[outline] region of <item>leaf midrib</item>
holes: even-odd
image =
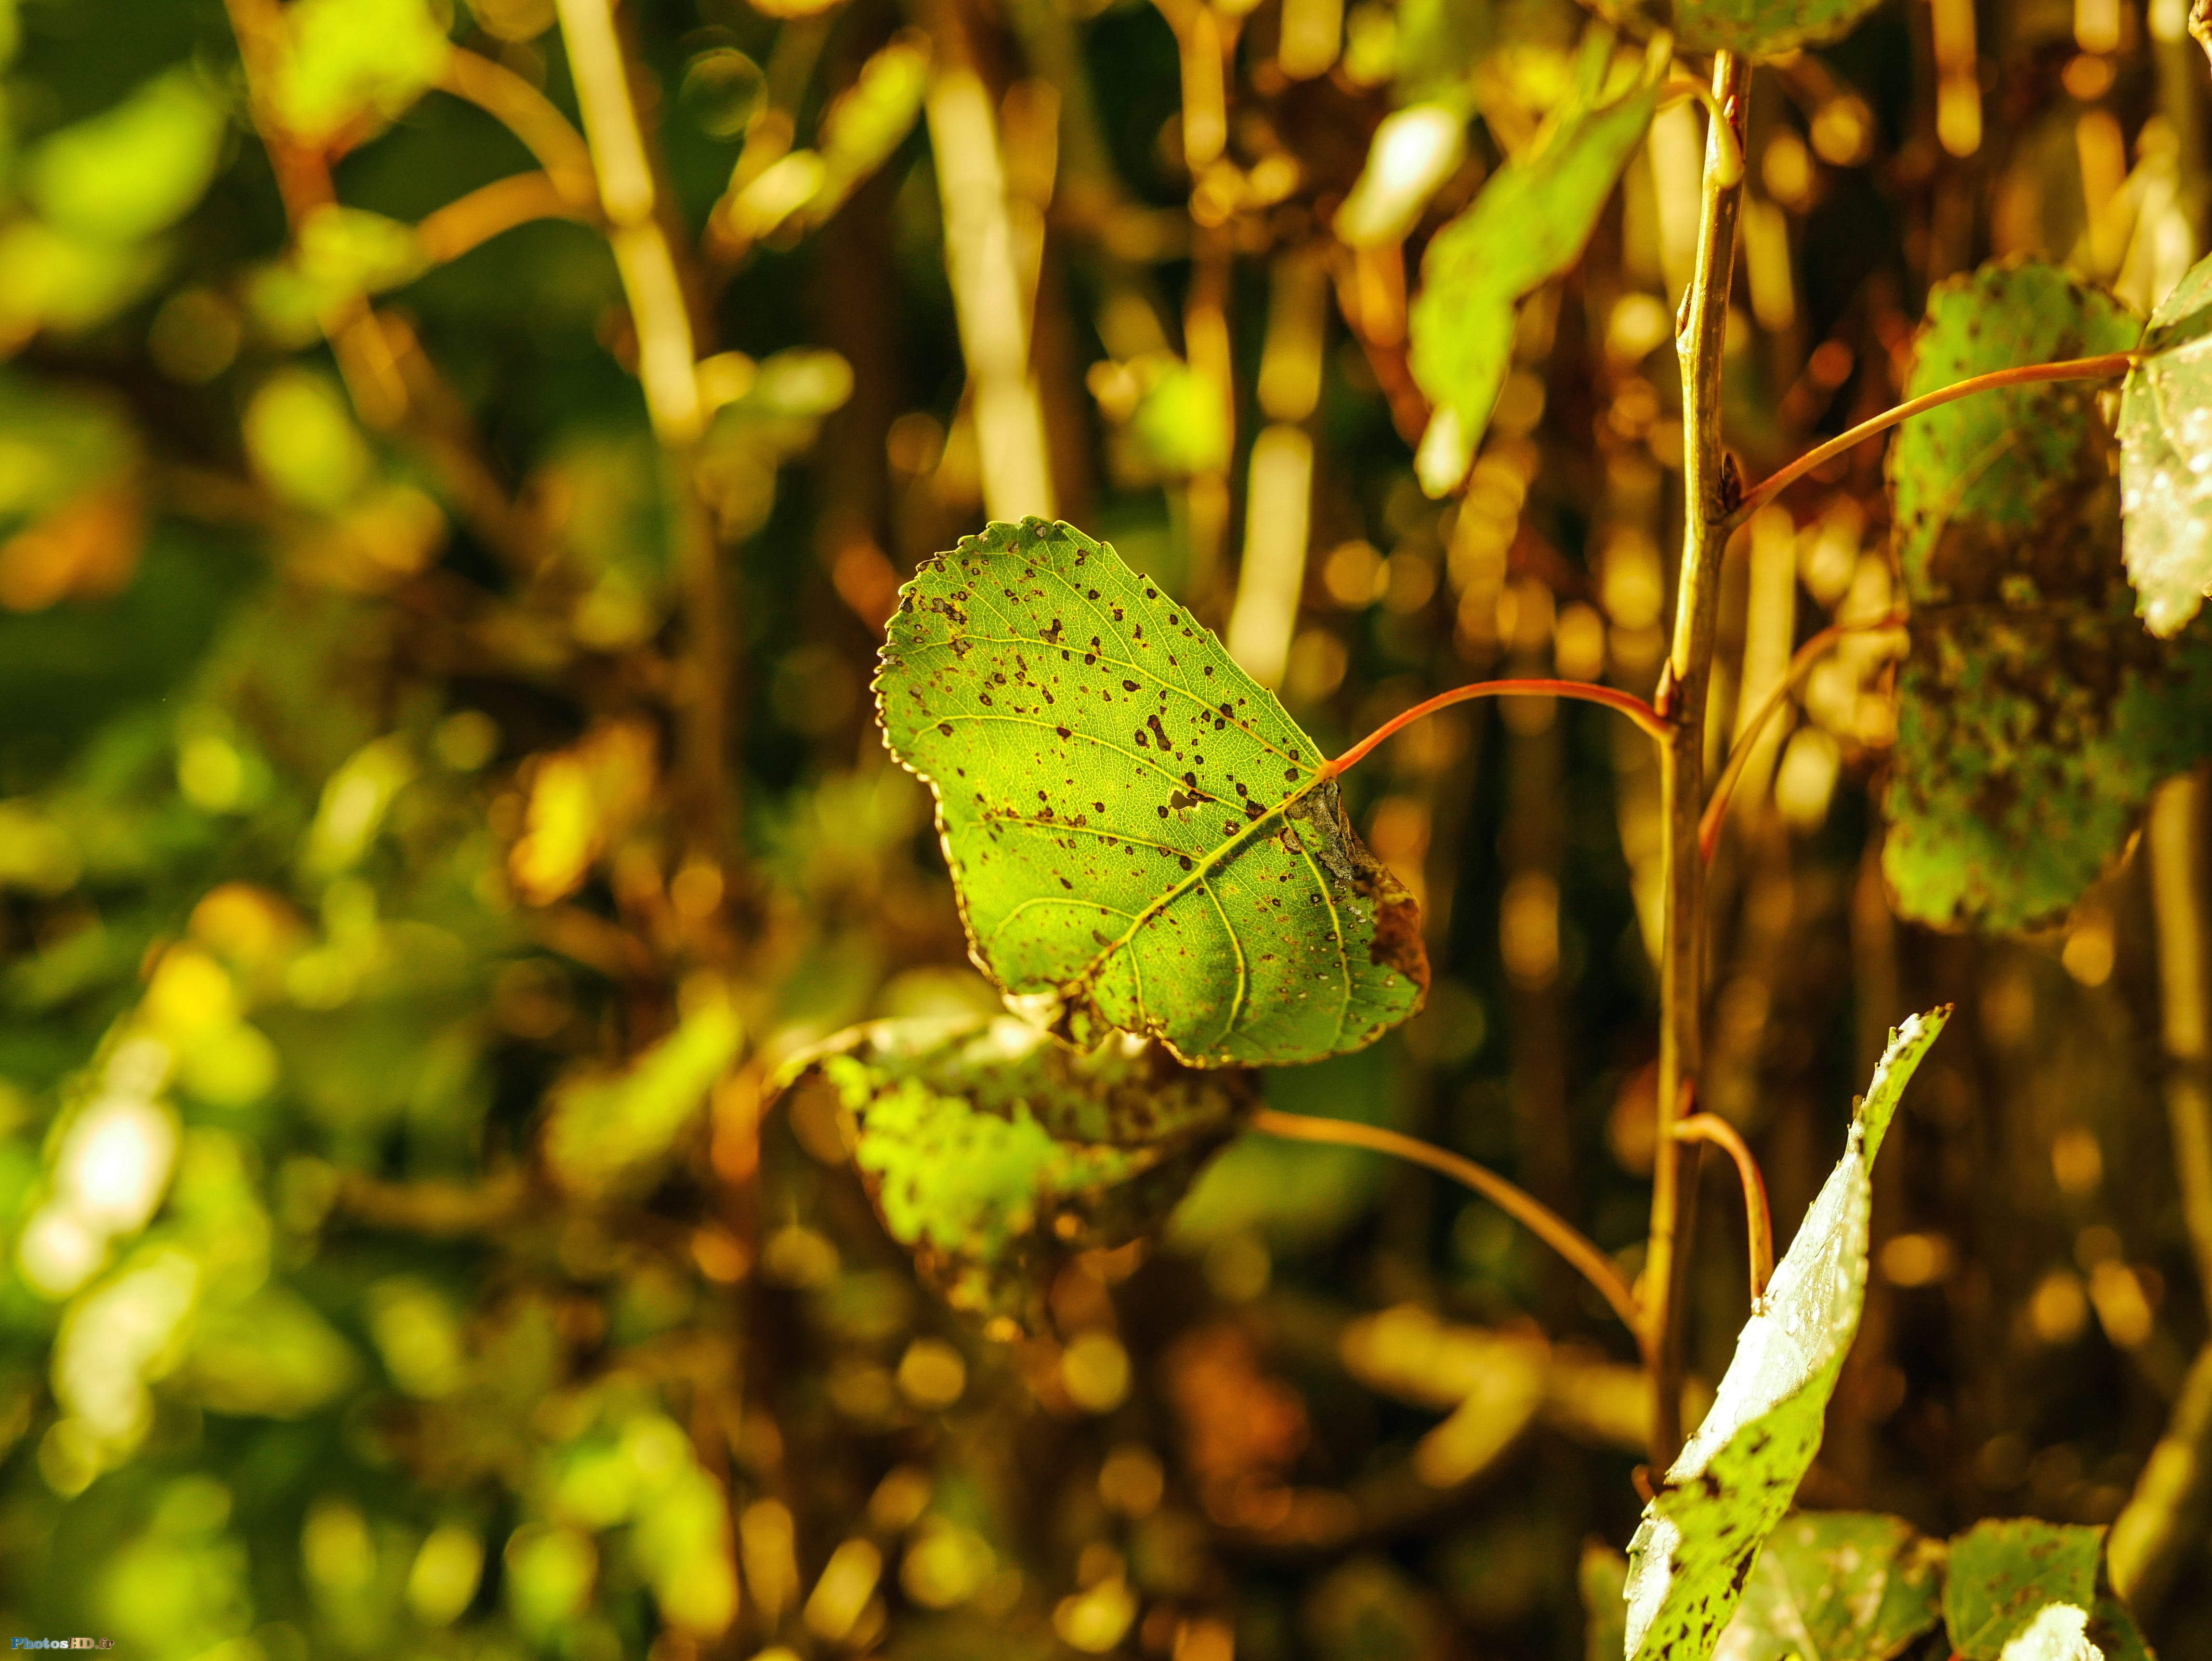
[[[1207,874],[1262,830],[1267,830],[1279,823],[1287,825],[1289,810],[1335,776],[1323,761],[1310,760],[1280,749],[1244,721],[1232,715],[1222,718],[1272,754],[1310,770],[1310,776],[1261,814],[1251,819],[1210,850],[1192,855],[1194,868],[1132,917],[1128,927],[1111,942],[1097,952],[1067,984],[1091,986],[1103,964],[1116,952],[1127,949],[1139,930],[1194,888],[1204,888],[1213,904],[1235,952],[1238,972],[1237,991],[1231,1001],[1230,1017],[1212,1044],[1221,1044],[1235,1030],[1249,983],[1242,939],[1218,898],[1206,883]],[[1340,1040],[1353,995],[1347,947],[1340,912],[1318,866],[1294,830],[1292,836],[1329,915],[1331,932],[1339,956],[1342,996],[1334,1036]],[[1038,574],[1052,578],[1079,605],[1111,630],[1115,628],[1098,604],[1077,588],[1064,573],[1013,548],[993,550],[988,557],[1011,558]],[[1097,661],[1142,675],[1166,691],[1181,694],[1212,715],[1219,715],[1219,706],[1206,701],[1188,687],[1176,684],[1146,667],[1099,654]],[[1073,648],[1055,646],[1039,635],[982,636],[964,630],[962,638],[982,642],[1066,651]],[[969,600],[992,612],[1006,628],[1018,629],[1018,625],[978,583],[970,583]],[[948,720],[994,721],[1058,728],[1051,722],[997,714],[940,717]],[[1105,748],[1164,773],[1158,763],[1122,750],[1105,739],[1083,733]],[[1133,952],[1130,959],[1139,1007],[1145,1007],[1141,968]],[[1062,829],[1089,829],[1066,821]],[[1185,782],[1179,775],[1166,774],[1179,784]],[[942,645],[949,650],[950,639]]]

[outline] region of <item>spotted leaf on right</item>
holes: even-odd
[[[1767,57],[1836,40],[1850,31],[1878,0],[1588,0],[1599,14],[1641,37],[1660,29],[1671,30],[1676,51],[1697,54],[1729,49],[1754,57]]]
[[[2195,266],[2152,313],[2137,363],[2123,386],[2119,422],[2124,558],[2144,627],[2162,638],[2172,638],[2195,618],[2212,588],[2212,257]]]
[[[2167,642],[2143,632],[2121,562],[2121,502],[2104,382],[2005,386],[1958,399],[1904,423],[1887,458],[1896,563],[1911,608],[1911,650],[1899,678],[1897,741],[1884,802],[1883,869],[1901,916],[1936,927],[2008,933],[2057,922],[2122,849],[2153,788],[2212,751],[2212,624],[2201,622]],[[1912,397],[2001,368],[2131,350],[2142,324],[2114,297],[2047,264],[2006,260],[1942,283],[1931,292],[1905,392]]]

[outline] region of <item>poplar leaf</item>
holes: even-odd
[[[2100,1526],[2063,1525],[2025,1518],[1984,1521],[1953,1541],[1942,1609],[1951,1645],[1961,1661],[2081,1661],[2087,1654],[2100,1661],[2148,1661],[2150,1653],[2127,1609],[2111,1591],[2104,1560],[2106,1530]]]
[[[1718,1661],[1889,1661],[1942,1621],[1942,1547],[1921,1536],[1903,1519],[1861,1512],[1800,1513],[1786,1518],[1762,1549],[1746,1585],[1743,1600],[1714,1653]]]
[[[2120,557],[2120,504],[2111,431],[2100,409],[2098,383],[2068,382],[2002,388],[1958,399],[1904,423],[1887,460],[1897,560],[1911,605],[1911,653],[1899,675],[1897,746],[1885,801],[1884,870],[1902,916],[1939,926],[2003,930],[2032,927],[2061,916],[2123,846],[2150,790],[2212,750],[2212,627],[2168,643],[2148,638],[2138,624]],[[2128,350],[2141,326],[2118,301],[2047,265],[1993,263],[1932,293],[1905,392],[1911,397],[2001,368]]]
[[[1677,52],[1700,54],[1728,50],[1754,56],[1771,56],[1838,40],[1849,32],[1880,0],[1587,0],[1601,15],[1639,34],[1670,28]]]
[[[1435,235],[1423,257],[1421,288],[1409,312],[1410,368],[1435,408],[1416,465],[1423,485],[1431,496],[1445,495],[1463,479],[1508,374],[1518,302],[1577,262],[1622,170],[1650,125],[1668,60],[1655,53],[1629,87],[1607,100],[1602,94],[1613,46],[1609,31],[1593,30],[1585,37],[1577,70],[1577,86],[1543,132],[1489,179],[1469,207]]]
[[[735,1059],[742,1042],[743,1026],[727,1002],[710,998],[620,1072],[579,1074],[554,1086],[548,1104],[543,1150],[548,1166],[563,1189],[588,1198],[636,1189],[649,1181],[702,1109],[713,1086]]]
[[[1708,1661],[1735,1614],[1762,1545],[1777,1528],[1820,1445],[1825,1411],[1858,1326],[1866,1280],[1871,1167],[1907,1082],[1948,1019],[1948,1007],[1908,1019],[1896,1029],[1853,1122],[1844,1155],[1814,1202],[1739,1342],[1712,1408],[1668,1472],[1630,1546],[1626,1654],[1632,1661]]]
[[[1111,1030],[1155,1037],[1190,1065],[1277,1064],[1361,1049],[1419,1007],[1429,978],[1414,901],[1352,831],[1320,752],[1273,697],[1241,670],[1210,631],[1107,547],[1070,526],[1032,519],[991,526],[921,566],[890,621],[875,689],[887,743],[896,757],[930,783],[975,961],[1020,1009],[1085,1048]]]
[[[129,242],[167,228],[197,204],[215,175],[228,125],[224,111],[189,70],[177,70],[149,80],[112,108],[44,138],[25,161],[24,192],[50,224],[100,242]]]
[[[919,1269],[957,1310],[1017,1325],[1030,1317],[1052,1262],[1066,1251],[1117,1246],[1152,1232],[1181,1197],[1200,1165],[1257,1100],[1249,1074],[1236,1069],[1202,1071],[1181,1067],[1158,1046],[1117,1035],[1088,1053],[1069,1049],[1019,1019],[889,1020],[850,1030],[786,1064],[781,1083],[817,1071],[851,1118],[852,1153],[888,1232],[914,1255]]]
[[[2124,558],[2144,624],[2154,635],[2170,638],[2191,623],[2212,590],[2212,258],[2196,265],[2152,313],[2143,342],[2144,356],[2123,385],[2120,422]]]

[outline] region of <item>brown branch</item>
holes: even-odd
[[[1662,956],[1657,1143],[1644,1299],[1652,1396],[1651,1463],[1657,1469],[1671,1465],[1681,1445],[1682,1304],[1693,1213],[1695,1144],[1680,1142],[1673,1134],[1685,1084],[1693,1085],[1701,1066],[1705,863],[1698,844],[1705,706],[1717,623],[1723,552],[1731,528],[1735,481],[1721,430],[1723,345],[1742,187],[1740,176],[1731,180],[1730,156],[1741,155],[1750,84],[1749,63],[1726,51],[1715,58],[1713,100],[1730,131],[1708,134],[1695,274],[1686,295],[1678,341],[1684,411],[1685,530],[1671,647],[1656,704],[1670,720],[1660,768],[1666,906]]]

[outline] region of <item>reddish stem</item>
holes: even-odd
[[[1443,692],[1398,715],[1321,769],[1322,779],[1339,776],[1365,757],[1376,747],[1408,725],[1445,707],[1479,697],[1506,696],[1549,696],[1599,704],[1621,712],[1654,738],[1663,738],[1668,730],[1666,721],[1650,703],[1623,691],[1578,681],[1540,678],[1516,678],[1474,683]]]
[[[1730,529],[1742,522],[1793,482],[1866,440],[1920,413],[1979,392],[2013,386],[2087,379],[2107,379],[2127,375],[2136,362],[2135,354],[2123,352],[2041,364],[2013,367],[1973,377],[1912,399],[1856,425],[1786,465],[1747,492],[1725,521]]]
[[[1706,1142],[1723,1148],[1735,1162],[1744,1193],[1749,1249],[1749,1281],[1753,1307],[1757,1308],[1773,1270],[1773,1244],[1771,1214],[1762,1173],[1747,1143],[1732,1123],[1710,1112],[1698,1112],[1679,1119],[1674,1131],[1679,1141]]]
[[[1811,636],[1794,654],[1780,682],[1737,737],[1699,822],[1699,845],[1702,858],[1710,863],[1717,849],[1729,800],[1749,756],[1765,726],[1784,707],[1808,674],[1814,663],[1848,634],[1902,628],[1908,618],[1901,609],[1864,622],[1833,624]]]

